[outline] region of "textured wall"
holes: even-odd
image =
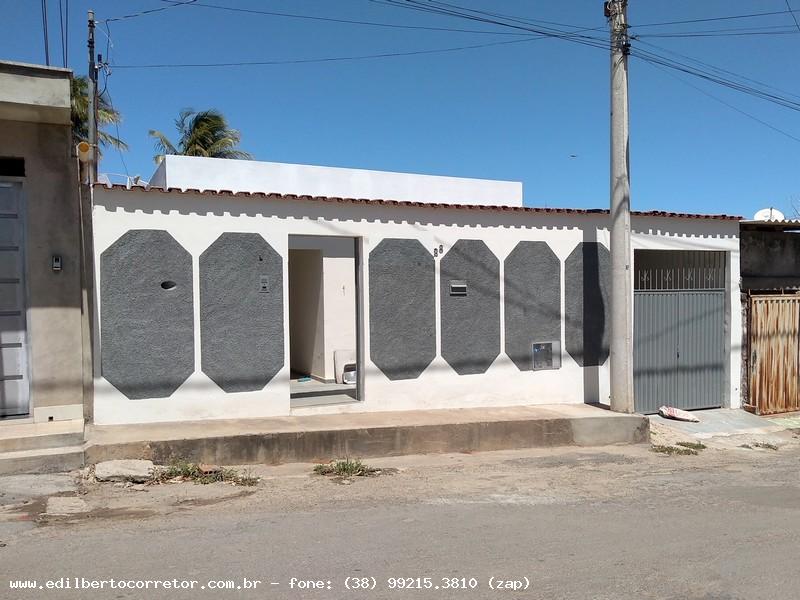
[[[418,378],[436,355],[435,328],[435,260],[417,239],[385,239],[369,253],[370,336],[370,358],[390,380]]]
[[[505,345],[505,352],[520,370],[532,370],[531,346],[533,342],[561,341],[560,262],[546,242],[521,241],[504,260]]]
[[[223,233],[200,257],[200,310],[202,371],[227,392],[242,392],[262,389],[284,365],[283,280],[282,257],[257,233]]]
[[[101,319],[102,375],[130,399],[158,398],[170,396],[194,370],[193,285],[191,256],[168,232],[159,230],[130,230],[101,254]]]
[[[610,253],[603,245],[596,242],[580,242],[568,257],[565,264],[565,343],[567,351],[580,366],[600,366],[607,360],[609,353],[610,321],[609,287],[610,283]]]
[[[500,352],[499,261],[482,240],[458,240],[441,260],[440,271],[442,356],[459,375],[482,373],[486,371]],[[465,280],[467,285],[467,296],[450,296],[450,280]]]

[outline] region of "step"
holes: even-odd
[[[625,415],[583,405],[577,406],[557,406],[438,410],[287,417],[263,419],[129,425],[92,426],[87,429],[86,462],[91,463],[114,459],[145,458],[161,464],[180,459],[217,464],[270,464],[321,461],[348,456],[367,458],[429,453],[474,452],[525,448],[576,445],[583,446],[642,443],[649,441],[649,420],[641,415]]]
[[[17,424],[10,422],[0,423],[0,453],[63,447],[81,445],[84,440],[83,420],[70,420],[40,423],[25,423]]]
[[[0,475],[5,475],[29,473],[42,473],[65,472],[84,467],[84,450],[82,445],[78,445],[0,453]]]

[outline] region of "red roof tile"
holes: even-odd
[[[339,202],[359,204],[442,209],[480,210],[548,214],[591,215],[600,215],[609,214],[609,209],[548,208],[542,207],[480,205],[431,203],[382,199],[348,198],[257,192],[234,192],[230,190],[209,190],[151,187],[128,187],[122,184],[112,184],[101,187],[118,190],[189,194],[188,193],[219,196],[273,198],[287,200],[300,200],[324,202]],[[706,214],[680,213],[664,211],[631,211],[632,216],[647,217],[658,217],[692,219],[710,219],[730,221],[741,221],[743,217],[724,214]]]

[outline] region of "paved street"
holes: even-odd
[[[7,510],[0,524],[0,598],[404,598],[478,598],[617,599],[638,598],[724,600],[797,599],[800,547],[800,447],[793,443],[779,449],[706,449],[697,456],[666,456],[650,452],[647,446],[525,451],[387,459],[373,463],[401,469],[398,473],[341,484],[309,473],[310,464],[256,469],[265,479],[255,488],[185,483],[148,487],[144,492],[98,483],[87,487],[83,497],[92,510],[84,517],[22,521],[24,509]],[[212,579],[241,585],[244,579],[262,581],[256,591],[236,590],[9,590],[8,579],[56,580],[62,577],[103,580],[197,580],[200,587]],[[290,589],[292,578],[321,581],[324,589]],[[401,582],[431,589],[390,590],[391,578],[424,578]],[[528,581],[527,591],[490,590],[491,585]],[[375,578],[375,590],[346,590],[346,578],[351,587],[365,578]],[[475,589],[452,591],[446,585],[473,585]]]

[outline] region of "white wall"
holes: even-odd
[[[129,229],[166,229],[194,256],[195,286],[200,285],[196,259],[220,234],[227,231],[258,232],[283,256],[286,273],[290,235],[360,237],[363,247],[362,277],[365,291],[369,289],[368,252],[386,237],[415,238],[430,250],[443,244],[445,253],[458,239],[483,239],[500,261],[501,269],[506,256],[522,240],[545,240],[561,261],[563,314],[564,261],[580,241],[598,241],[608,246],[607,215],[518,212],[405,207],[191,193],[95,189],[95,251],[97,256]],[[362,403],[338,406],[291,409],[289,405],[289,364],[261,391],[227,395],[200,371],[199,335],[195,335],[197,370],[169,399],[129,400],[95,372],[95,418],[98,423],[148,422],[206,418],[263,417],[277,415],[534,404],[577,403],[609,399],[608,365],[583,369],[564,351],[560,370],[520,372],[502,352],[485,374],[458,376],[441,357],[437,318],[437,357],[421,376],[414,380],[390,381],[369,360],[369,294],[363,296],[366,364]],[[738,406],[741,331],[738,277],[738,223],[734,221],[656,217],[634,217],[632,243],[635,248],[719,250],[731,252],[731,367],[731,405]],[[286,358],[289,354],[289,320],[285,319]],[[195,302],[195,327],[199,333],[199,306]],[[437,313],[439,261],[436,257]],[[285,315],[289,312],[288,293],[285,289]],[[501,285],[501,323],[503,318],[503,290]],[[505,345],[501,326],[501,349]],[[563,326],[561,340],[565,348]]]
[[[323,259],[321,250],[289,249],[289,294],[290,344],[291,368],[299,373],[325,379],[324,293],[323,282]]]
[[[168,188],[254,192],[354,198],[380,199],[429,203],[522,206],[522,182],[475,179],[293,164],[178,156],[166,156],[151,179],[151,185]]]
[[[336,377],[334,366],[334,351],[339,350],[356,350],[355,248],[353,237],[292,236],[289,240],[289,248],[290,254],[299,250],[309,250],[319,253],[321,262],[319,272],[309,273],[298,277],[298,282],[304,285],[312,285],[308,278],[317,277],[321,290],[316,336],[319,346],[317,350],[320,362],[315,361],[313,370],[309,373],[316,378],[332,382]],[[289,289],[290,299],[298,296],[298,291]],[[289,342],[296,344],[294,336]],[[298,310],[290,305],[290,310]],[[296,349],[292,346],[293,356]]]

